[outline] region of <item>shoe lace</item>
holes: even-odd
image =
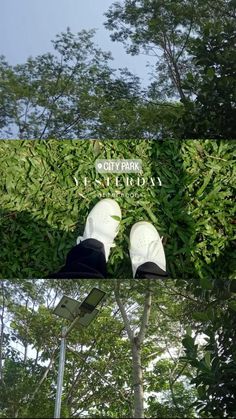
[[[76,243],[78,244],[82,241],[86,239],[93,238],[97,239],[96,238],[94,234],[94,224],[92,218],[89,218],[88,221],[88,233],[85,235],[89,237],[79,236],[78,235]],[[106,246],[110,247],[114,247],[116,246],[114,242],[108,239],[104,244]]]
[[[154,260],[157,258],[160,251],[162,247],[162,241],[163,237],[161,237],[161,240],[154,240],[150,242],[147,251],[147,258]],[[130,254],[134,263],[137,263],[142,262],[143,264],[143,256],[137,254],[137,250],[133,251],[131,251]]]

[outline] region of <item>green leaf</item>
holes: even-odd
[[[211,365],[211,356],[210,352],[206,352],[204,358],[205,363],[208,368],[210,369]]]
[[[213,170],[210,170],[209,174],[204,178],[204,180],[203,184],[199,190],[197,191],[196,195],[198,196],[202,195],[202,194],[211,180],[213,172]]]
[[[212,280],[211,282],[208,278],[204,277],[205,278],[200,278],[200,283],[202,288],[208,290],[209,290],[213,289],[213,285]]]
[[[193,312],[192,316],[195,320],[200,321],[205,321],[209,320],[208,316],[206,312]]]
[[[233,310],[234,311],[236,311],[236,301],[230,301],[228,304],[229,308]]]
[[[210,80],[213,80],[215,76],[215,72],[213,68],[211,67],[207,69],[207,75]]]
[[[110,217],[119,222],[121,221],[121,217],[113,215]]]
[[[183,338],[182,342],[184,347],[189,350],[189,349],[192,350],[193,350],[195,345],[194,344],[194,338],[190,337],[192,336],[187,335]]]
[[[191,337],[192,335],[192,328],[189,326],[187,326],[186,330],[186,334]]]
[[[91,140],[94,141],[93,148],[95,157],[96,157],[101,153],[101,149],[100,142],[97,140]]]

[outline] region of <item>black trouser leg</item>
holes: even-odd
[[[136,270],[135,278],[140,279],[162,279],[167,278],[169,277],[168,273],[163,270],[156,264],[152,262],[146,262],[138,267],[137,272]]]
[[[97,240],[93,239],[86,239],[74,247],[70,250],[67,256],[65,265],[57,272],[49,275],[48,278],[63,279],[95,278],[99,278],[104,279],[107,275],[107,271],[105,255],[104,247],[103,243]]]

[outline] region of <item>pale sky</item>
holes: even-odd
[[[103,14],[115,0],[5,0],[0,0],[0,55],[4,55],[8,63],[12,65],[25,62],[28,57],[37,55],[54,50],[50,41],[55,38],[56,34],[66,30],[68,26],[74,34],[83,29],[87,29],[98,28],[97,33],[95,38],[96,42],[102,50],[111,51],[113,56],[114,60],[111,64],[113,68],[123,67],[127,67],[130,71],[139,76],[144,84],[148,84],[149,78],[149,69],[146,68],[147,61],[150,61],[150,57],[143,55],[136,57],[131,56],[126,53],[122,44],[110,41],[110,31],[106,30],[103,24],[106,18]]]

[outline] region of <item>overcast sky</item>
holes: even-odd
[[[65,30],[68,26],[74,34],[83,29],[98,28],[95,39],[100,48],[111,51],[114,59],[111,65],[115,68],[122,67],[126,67],[141,78],[144,84],[148,84],[149,75],[149,71],[145,66],[149,58],[143,55],[135,57],[126,54],[122,44],[110,41],[110,33],[103,25],[105,18],[104,13],[115,0],[7,0],[0,0],[1,7],[0,12],[0,54],[5,56],[9,64],[16,64],[25,62],[28,57],[48,52],[53,50],[50,40],[55,39],[55,35]]]

